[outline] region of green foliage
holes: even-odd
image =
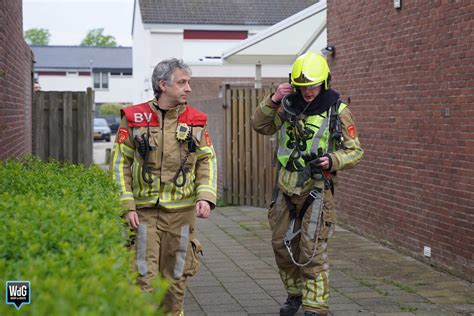
[[[103,46],[116,47],[117,45],[114,37],[110,35],[105,35],[103,34],[104,30],[104,28],[96,28],[98,29],[93,29],[88,32],[86,36],[83,40],[80,45],[83,46]]]
[[[47,29],[39,28],[33,28],[26,30],[24,33],[24,38],[26,42],[30,45],[48,45],[50,40],[50,34],[48,30]]]
[[[162,315],[156,308],[163,299],[166,289],[166,282],[158,279],[156,285],[159,290],[154,294],[143,294],[135,283],[136,274],[131,271],[132,256],[125,246],[127,231],[120,216],[121,211],[116,186],[109,175],[96,166],[88,168],[81,166],[61,164],[57,162],[45,163],[33,158],[27,158],[22,161],[0,161],[0,262],[0,274],[2,280],[29,280],[31,284],[31,304],[21,306],[21,315]],[[0,304],[0,315],[16,314],[16,310],[12,305]]]
[[[230,206],[231,204],[226,203],[224,199],[220,198],[218,198],[216,202],[216,207],[221,207]]]
[[[416,313],[416,312],[418,308],[416,307],[401,305],[400,306],[400,310],[404,312]]]
[[[99,114],[102,115],[109,115],[120,116],[120,111],[124,106],[123,104],[115,103],[107,103],[100,106]]]

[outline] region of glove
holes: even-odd
[[[305,165],[310,168],[309,169],[312,176],[313,176],[316,174],[321,174],[322,172],[322,170],[319,164],[321,162],[316,154],[312,152],[313,153],[303,155],[302,157],[305,162]]]
[[[318,155],[316,155],[313,151],[312,153],[303,155],[302,157],[305,162],[305,165],[309,167],[312,175],[318,174],[322,174],[323,172],[324,171],[329,172],[329,171],[332,167],[332,159],[330,155],[326,153],[327,154],[323,154],[322,149],[318,147]],[[329,164],[327,169],[323,170],[321,167],[322,160],[320,159],[323,157],[327,157],[328,159]]]

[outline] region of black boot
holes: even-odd
[[[280,316],[291,316],[295,315],[299,308],[302,303],[302,296],[300,295],[296,296],[292,295],[289,295],[285,303],[281,305],[280,310]]]

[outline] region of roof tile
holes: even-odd
[[[176,0],[172,1],[166,0],[139,0],[140,8],[142,19],[145,24],[212,24],[235,25],[272,25],[320,1],[317,0],[231,0]]]
[[[102,68],[117,69],[132,69],[132,47],[108,47],[86,46],[31,46],[34,54],[35,68],[78,69]]]

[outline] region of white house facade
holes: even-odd
[[[304,0],[293,1],[290,6],[287,1],[264,0],[258,1],[251,1],[247,0],[237,2],[212,0],[203,2],[180,0],[171,2],[158,0],[135,0],[132,28],[133,47],[134,97],[135,102],[151,98],[153,94],[151,86],[151,75],[154,67],[159,61],[172,57],[183,59],[191,67],[194,78],[254,78],[256,74],[255,64],[247,64],[231,65],[224,62],[222,58],[223,53],[241,42],[291,15],[312,5],[316,1]],[[267,65],[261,68],[262,76],[269,78],[273,77],[278,78],[287,77],[289,65]]]
[[[43,91],[84,91],[91,86],[95,92],[95,103],[99,105],[105,103],[132,103],[133,99],[132,47],[58,46],[31,46],[35,61],[34,70],[35,80]]]

